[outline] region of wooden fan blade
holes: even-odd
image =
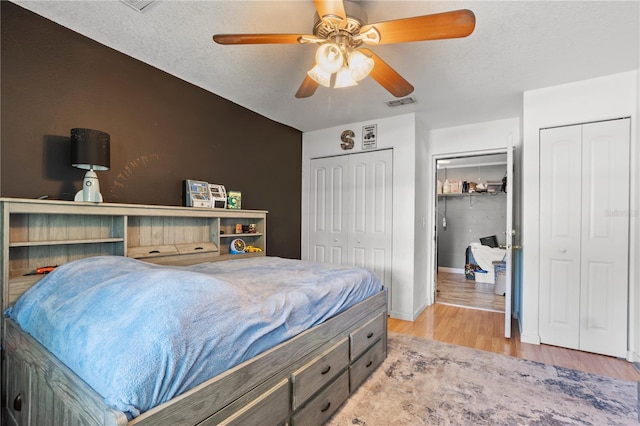
[[[372,51],[368,49],[361,48],[359,51],[373,59],[375,64],[370,74],[369,75],[393,95],[396,97],[403,97],[408,95],[413,92],[414,88],[411,84]]]
[[[299,44],[298,40],[303,35],[295,34],[217,34],[213,36],[213,40],[217,43],[225,45],[244,44]]]
[[[381,38],[379,44],[388,44],[406,42],[465,37],[472,33],[475,27],[475,16],[473,12],[466,9],[454,11],[395,20],[364,25],[360,30],[361,34],[374,27],[380,34]]]
[[[307,75],[303,81],[296,94],[295,95],[296,98],[304,98],[312,96],[315,92],[319,85],[317,82]]]
[[[326,16],[336,16],[340,18],[345,22],[346,20],[346,14],[343,2],[342,0],[314,0],[314,4],[320,18],[322,19]]]

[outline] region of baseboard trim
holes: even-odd
[[[414,318],[410,321],[415,321],[418,317],[430,304],[427,302],[425,302],[421,307],[414,312]]]
[[[468,306],[459,304],[443,302],[435,302],[438,304],[450,306],[463,308],[468,309],[473,309],[482,311],[499,313],[503,313],[503,311],[495,310],[494,309],[482,308],[472,306]]]
[[[389,314],[390,317],[396,319],[407,321],[414,321],[415,317],[414,319],[411,314],[410,314],[399,312],[390,311]]]
[[[460,274],[465,274],[465,272],[464,268],[458,268],[442,267],[438,267],[438,272],[446,272]]]

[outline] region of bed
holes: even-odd
[[[191,256],[188,265],[155,264],[124,256],[99,254],[61,263],[55,270],[29,288],[5,312],[3,336],[3,416],[8,425],[147,425],[279,424],[304,425],[323,424],[386,357],[387,294],[379,280],[365,269],[298,261],[265,256],[235,260],[193,262]]]

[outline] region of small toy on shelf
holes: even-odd
[[[240,239],[233,239],[230,244],[230,253],[233,254],[240,254],[245,253],[246,247],[244,240]]]
[[[47,274],[53,271],[57,266],[58,265],[54,266],[49,266],[39,267],[35,270],[24,275],[36,275]]]
[[[230,209],[241,209],[241,192],[239,191],[228,191],[227,193],[228,197],[227,208]]]

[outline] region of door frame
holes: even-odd
[[[511,151],[512,161],[515,161],[513,136],[510,132],[506,147],[493,149],[471,151],[455,152],[440,154],[432,154],[431,163],[432,176],[434,185],[437,185],[437,161],[454,158],[462,158],[496,154],[507,154],[508,158]],[[430,257],[429,262],[431,266],[431,278],[427,284],[429,287],[426,292],[431,296],[431,300],[435,303],[436,299],[437,257],[437,234],[436,230],[437,226],[437,189],[434,187],[430,201],[429,209],[434,219],[433,226],[429,231],[429,237],[432,255]],[[513,307],[511,302],[513,291],[513,256],[509,256],[511,264],[508,270],[512,275],[507,282],[507,287],[505,295],[505,338],[511,338],[511,318],[513,314]],[[513,178],[511,182],[507,181],[508,187],[508,191],[511,190],[509,197],[512,198],[511,208],[513,216],[513,188]],[[512,235],[506,235],[508,247],[512,245]],[[513,219],[507,221],[507,225],[511,224],[513,229]],[[516,175],[512,170],[511,176]],[[511,167],[516,167],[512,163]],[[506,207],[508,213],[509,206]]]

